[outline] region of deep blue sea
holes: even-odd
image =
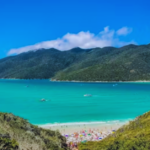
[[[0,79],[0,112],[9,112],[26,119],[30,122],[37,125],[60,123],[88,122],[99,122],[118,121],[125,121],[133,119],[138,116],[150,110],[150,83],[85,83],[80,82],[76,83],[70,82],[52,82],[48,80],[6,80]],[[91,94],[91,97],[85,97],[84,94]],[[46,101],[42,102],[40,101],[43,97]]]

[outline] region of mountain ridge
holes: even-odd
[[[74,81],[72,80],[81,81],[131,81],[146,80],[150,80],[150,44],[146,45],[142,45],[138,46],[138,45],[131,44],[119,48],[111,47],[98,48],[84,49],[77,47],[67,51],[60,51],[54,48],[48,49],[44,49],[35,51],[31,51],[14,56],[10,56],[2,59],[0,59],[0,78],[6,78],[29,79],[49,79],[63,81],[63,80]]]

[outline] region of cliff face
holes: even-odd
[[[105,139],[99,142],[88,142],[84,144],[80,144],[79,146],[79,150],[149,150],[150,148],[150,112],[148,112],[143,115],[138,117],[133,121],[132,120],[129,124],[122,127],[113,134],[108,137]]]
[[[19,117],[17,117],[12,114],[4,113],[0,113],[0,150],[67,150],[66,139],[58,132],[53,131],[40,128],[31,124],[26,120],[23,119]]]

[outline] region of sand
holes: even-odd
[[[70,134],[75,132],[79,132],[83,130],[87,130],[91,129],[98,130],[103,132],[105,131],[109,131],[116,130],[125,124],[127,124],[127,122],[115,122],[110,124],[108,123],[96,122],[92,122],[90,123],[74,123],[58,124],[53,124],[41,125],[38,127],[42,127],[42,128],[54,130],[54,131],[59,130],[60,133],[63,134]]]

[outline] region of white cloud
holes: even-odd
[[[124,36],[132,32],[132,28],[124,27],[123,27],[117,31],[117,35],[124,35]]]
[[[45,49],[51,48],[55,48],[63,51],[71,49],[75,47],[86,48],[102,47],[109,46],[122,46],[127,44],[134,43],[133,41],[130,42],[120,41],[119,38],[120,35],[126,35],[131,32],[130,28],[124,27],[116,31],[114,30],[110,30],[108,26],[106,27],[105,27],[103,31],[102,31],[97,35],[94,34],[89,32],[89,31],[86,32],[82,31],[76,34],[68,33],[61,38],[55,39],[57,40],[46,41],[32,45],[24,47],[13,49],[11,49],[8,53],[8,55],[17,54],[19,54],[23,52],[27,52],[32,50],[36,50],[44,48]]]

